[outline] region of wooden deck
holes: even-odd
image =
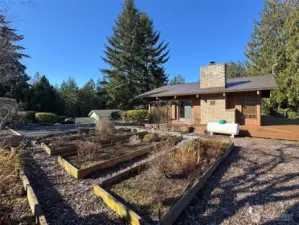
[[[289,124],[291,125],[278,125],[256,126],[240,126],[240,136],[248,136],[253,137],[268,138],[286,140],[290,140],[299,141],[299,125]],[[173,124],[179,126],[190,126],[194,127],[196,132],[200,134],[204,133],[206,129],[206,125],[197,125],[191,124],[175,121],[173,121]]]
[[[241,135],[256,137],[267,138],[279,139],[284,140],[292,140],[299,141],[299,125],[277,125],[273,126],[242,126],[240,127],[241,131]]]

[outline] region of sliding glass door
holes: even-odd
[[[192,121],[192,113],[193,109],[192,104],[192,100],[185,100],[181,102],[180,107],[180,115],[179,120],[182,121]]]

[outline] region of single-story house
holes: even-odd
[[[106,119],[110,120],[112,115],[112,113],[116,112],[120,113],[120,110],[118,109],[111,109],[109,110],[93,110],[87,115],[90,117],[96,118],[95,119],[95,121],[100,121],[98,120]]]
[[[272,75],[262,75],[227,79],[226,72],[226,64],[215,64],[211,64],[200,68],[200,82],[163,86],[137,96],[146,100],[150,103],[155,101],[162,100],[171,101],[176,100],[180,100],[180,105],[171,105],[171,120],[186,122],[194,124],[206,124],[209,122],[215,122],[222,119],[232,123],[237,123],[241,125],[261,125],[261,98],[269,98],[271,90],[277,89],[277,85],[275,79]]]

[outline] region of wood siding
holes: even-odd
[[[196,98],[192,100],[193,108],[193,116],[192,120],[194,124],[200,124],[201,119],[200,115],[201,117],[200,112],[200,98]]]

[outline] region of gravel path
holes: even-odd
[[[235,138],[234,141],[236,146],[226,161],[222,164],[208,181],[204,188],[184,211],[178,219],[177,224],[245,224],[294,224],[299,223],[299,142],[252,138]],[[49,224],[128,224],[123,220],[119,219],[117,215],[104,204],[100,198],[93,195],[91,183],[98,183],[110,174],[95,174],[85,180],[76,180],[59,166],[56,157],[50,157],[42,150],[35,150],[32,161],[26,170],[30,172],[30,180],[34,181],[33,187],[36,191],[40,202],[43,206],[45,214]],[[117,170],[108,172],[117,173]]]
[[[299,224],[299,142],[286,141],[254,138],[236,138],[234,140],[236,147],[233,152],[226,161],[222,164],[208,181],[204,188],[184,211],[177,222],[178,225],[215,224],[245,225],[254,224]]]
[[[65,171],[57,162],[57,157],[49,157],[41,148],[33,148],[33,154],[28,155],[25,167],[25,171],[31,182],[39,201],[43,208],[47,220],[51,225],[55,224],[59,225],[66,224],[66,225],[73,224],[126,224],[126,221],[120,219],[113,211],[108,209],[102,200],[94,195],[92,191],[92,183],[99,183],[104,179],[110,176],[118,173],[124,169],[131,167],[144,162],[147,158],[141,157],[137,160],[122,164],[115,168],[105,171],[105,173],[93,173],[87,179],[77,180]]]

